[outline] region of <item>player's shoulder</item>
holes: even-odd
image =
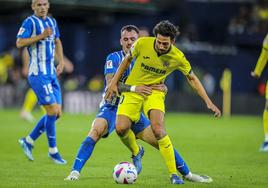
[[[124,56],[122,49],[121,51],[117,51],[111,52],[112,53],[108,54],[107,59],[118,59],[122,58],[123,54]]]
[[[51,16],[47,16],[47,19],[50,20],[55,24],[57,24],[57,22],[55,18]]]
[[[53,16],[47,16],[47,18],[57,21],[56,20]]]
[[[32,15],[27,17],[23,20],[24,25],[25,24],[33,24],[34,22],[34,16]]]
[[[170,52],[174,57],[179,58],[179,59],[184,57],[184,53],[177,47],[174,45],[172,45],[172,48]]]
[[[108,68],[117,67],[123,59],[124,58],[124,54],[122,50],[120,51],[116,51],[109,54],[106,59],[106,68]]]
[[[263,42],[263,46],[266,48],[268,48],[268,32],[265,37]]]

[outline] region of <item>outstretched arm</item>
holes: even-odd
[[[118,92],[122,93],[123,92],[134,92],[139,94],[145,97],[151,94],[153,89],[161,91],[167,93],[167,88],[164,84],[160,84],[151,86],[147,86],[143,85],[139,86],[135,86],[129,85],[119,81],[117,86],[118,88]],[[115,74],[107,74],[105,77],[107,85],[109,85],[114,75]]]
[[[214,112],[214,116],[216,117],[220,117],[221,116],[221,112],[213,103],[208,96],[203,86],[200,81],[194,73],[193,72],[186,76],[186,77],[188,81],[191,86],[198,94],[204,101],[206,104],[208,109],[212,110]]]
[[[256,77],[254,78],[259,78],[263,70],[267,63],[268,59],[268,49],[264,47],[263,47],[260,55],[256,64],[256,66],[254,70],[254,71],[251,72],[251,76]]]

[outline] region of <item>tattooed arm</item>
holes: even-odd
[[[128,85],[122,82],[118,82],[118,89],[120,93],[123,92],[131,92],[131,87],[131,85]],[[132,91],[132,92],[136,92],[134,91]]]
[[[131,89],[131,85],[128,85],[121,82],[119,82],[118,85],[118,89],[120,93],[123,92],[128,92],[132,91],[129,89]],[[115,74],[106,74],[105,77],[106,81],[106,85],[109,85],[114,75]]]
[[[167,87],[163,84],[155,85],[155,87],[151,86],[134,86],[126,84],[122,82],[118,82],[118,90],[120,93],[125,92],[134,92],[139,94],[145,97],[151,94],[153,89],[165,92],[166,94],[167,90]],[[114,75],[115,74],[107,74],[105,77],[106,81],[106,85],[108,85],[111,81]]]

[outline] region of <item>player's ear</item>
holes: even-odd
[[[171,42],[171,44],[175,45],[175,41],[176,43],[175,39],[172,39]]]
[[[123,40],[121,36],[120,41],[120,45],[123,46],[122,40]]]
[[[34,5],[35,7],[34,3],[35,2],[32,2],[31,7],[34,12]]]

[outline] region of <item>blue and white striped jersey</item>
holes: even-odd
[[[117,51],[112,53],[107,56],[106,62],[104,68],[104,75],[109,74],[115,74],[120,65],[123,60],[125,55],[122,49],[121,51]],[[134,61],[132,61],[132,62],[128,69],[125,71],[120,80],[120,82],[125,82],[133,66]],[[119,99],[120,98],[114,97],[113,98],[109,104],[116,105],[118,105]],[[103,99],[100,105],[101,106],[103,105],[108,102]],[[104,88],[106,88],[106,79],[104,83]],[[104,97],[105,93],[105,91],[103,94]]]
[[[54,18],[46,17],[46,19],[43,19],[38,17],[34,15],[27,17],[22,24],[22,25],[17,35],[17,38],[28,38],[36,36],[41,34],[45,29],[45,28],[49,27],[52,29],[53,33],[52,35],[29,46],[27,48],[30,55],[29,72],[29,76],[32,75],[54,75],[55,73],[54,59],[55,51],[55,39],[59,38],[60,36],[58,27],[55,19]]]

